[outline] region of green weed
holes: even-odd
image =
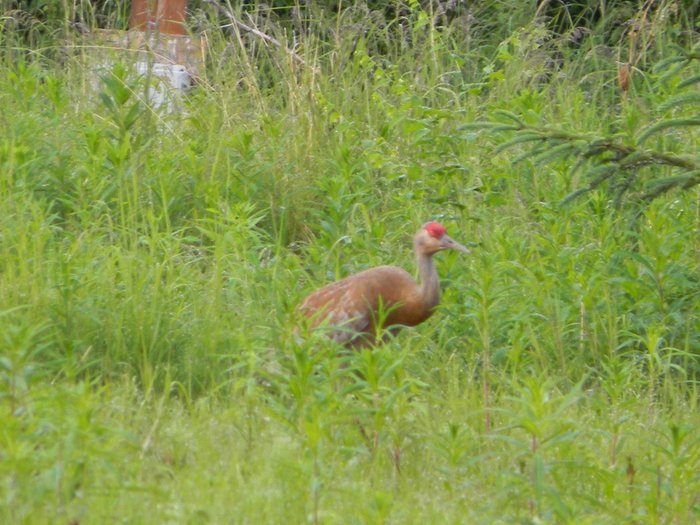
[[[293,49],[304,62],[231,27],[210,4],[191,2],[191,27],[206,37],[208,66],[175,115],[149,105],[145,79],[132,75],[128,61],[97,73],[89,67],[90,47],[73,23],[125,27],[126,3],[25,4],[0,20],[0,380],[0,521],[10,523],[98,522],[255,523],[692,523],[698,521],[698,365],[700,322],[698,185],[691,185],[699,140],[690,132],[694,108],[693,10],[682,3],[599,3],[593,6],[473,3],[451,12],[441,2],[302,4],[287,10],[244,3],[233,10]],[[308,292],[330,281],[381,263],[413,269],[410,236],[426,220],[442,220],[452,236],[471,247],[471,256],[439,255],[444,299],[436,314],[421,326],[399,332],[377,348],[347,354],[319,333],[306,333],[294,308]],[[622,198],[647,196],[644,206],[626,207]],[[622,61],[631,67],[626,90],[619,82]],[[624,184],[638,168],[650,177]],[[579,153],[590,171],[572,169]]]

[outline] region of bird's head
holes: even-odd
[[[431,255],[439,251],[451,249],[461,252],[468,253],[469,251],[466,247],[451,238],[447,235],[445,227],[441,224],[436,222],[431,222],[424,225],[416,234],[414,240],[415,249],[418,254]]]

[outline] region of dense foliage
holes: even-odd
[[[25,2],[11,2],[0,22],[0,417],[0,522],[7,523],[147,522],[482,523],[694,523],[700,515],[698,381],[700,346],[700,228],[697,6],[692,2],[325,2],[224,5],[229,14],[285,44],[273,46],[231,24],[230,16],[206,2],[191,2],[190,27],[206,43],[207,67],[175,113],[148,105],[147,85],[124,56],[108,68],[96,66],[94,30],[125,27],[129,7],[124,2]],[[424,221],[442,220],[452,236],[472,247],[472,256],[438,255],[444,290],[442,307],[429,322],[373,350],[346,354],[318,335],[301,332],[294,308],[305,293],[335,278],[386,262],[411,268],[410,236]]]

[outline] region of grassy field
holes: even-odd
[[[89,42],[71,29],[71,8],[34,22],[7,10],[0,30],[0,523],[357,523],[690,524],[700,521],[700,197],[697,119],[698,35],[688,3],[663,1],[599,13],[583,31],[562,11],[546,20],[529,2],[478,3],[449,22],[415,3],[388,21],[359,3],[337,12],[307,6],[300,30],[263,10],[250,13],[257,26],[294,46],[305,64],[253,37],[218,26],[215,10],[197,3],[191,24],[206,37],[209,65],[201,80],[172,115],[144,104],[145,83],[119,64],[95,83]],[[347,354],[318,334],[297,333],[296,303],[326,282],[375,265],[394,264],[413,270],[410,236],[427,220],[440,220],[473,253],[437,255],[444,290],[441,308],[429,321],[372,350]],[[86,23],[120,24],[107,4]],[[590,191],[560,205],[567,195],[590,184]],[[593,184],[606,165],[615,168],[604,182]],[[630,63],[628,85],[619,79]]]

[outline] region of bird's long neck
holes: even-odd
[[[439,277],[435,265],[432,255],[421,253],[417,253],[417,260],[418,270],[420,277],[420,290],[425,306],[429,312],[439,303],[441,294]]]

